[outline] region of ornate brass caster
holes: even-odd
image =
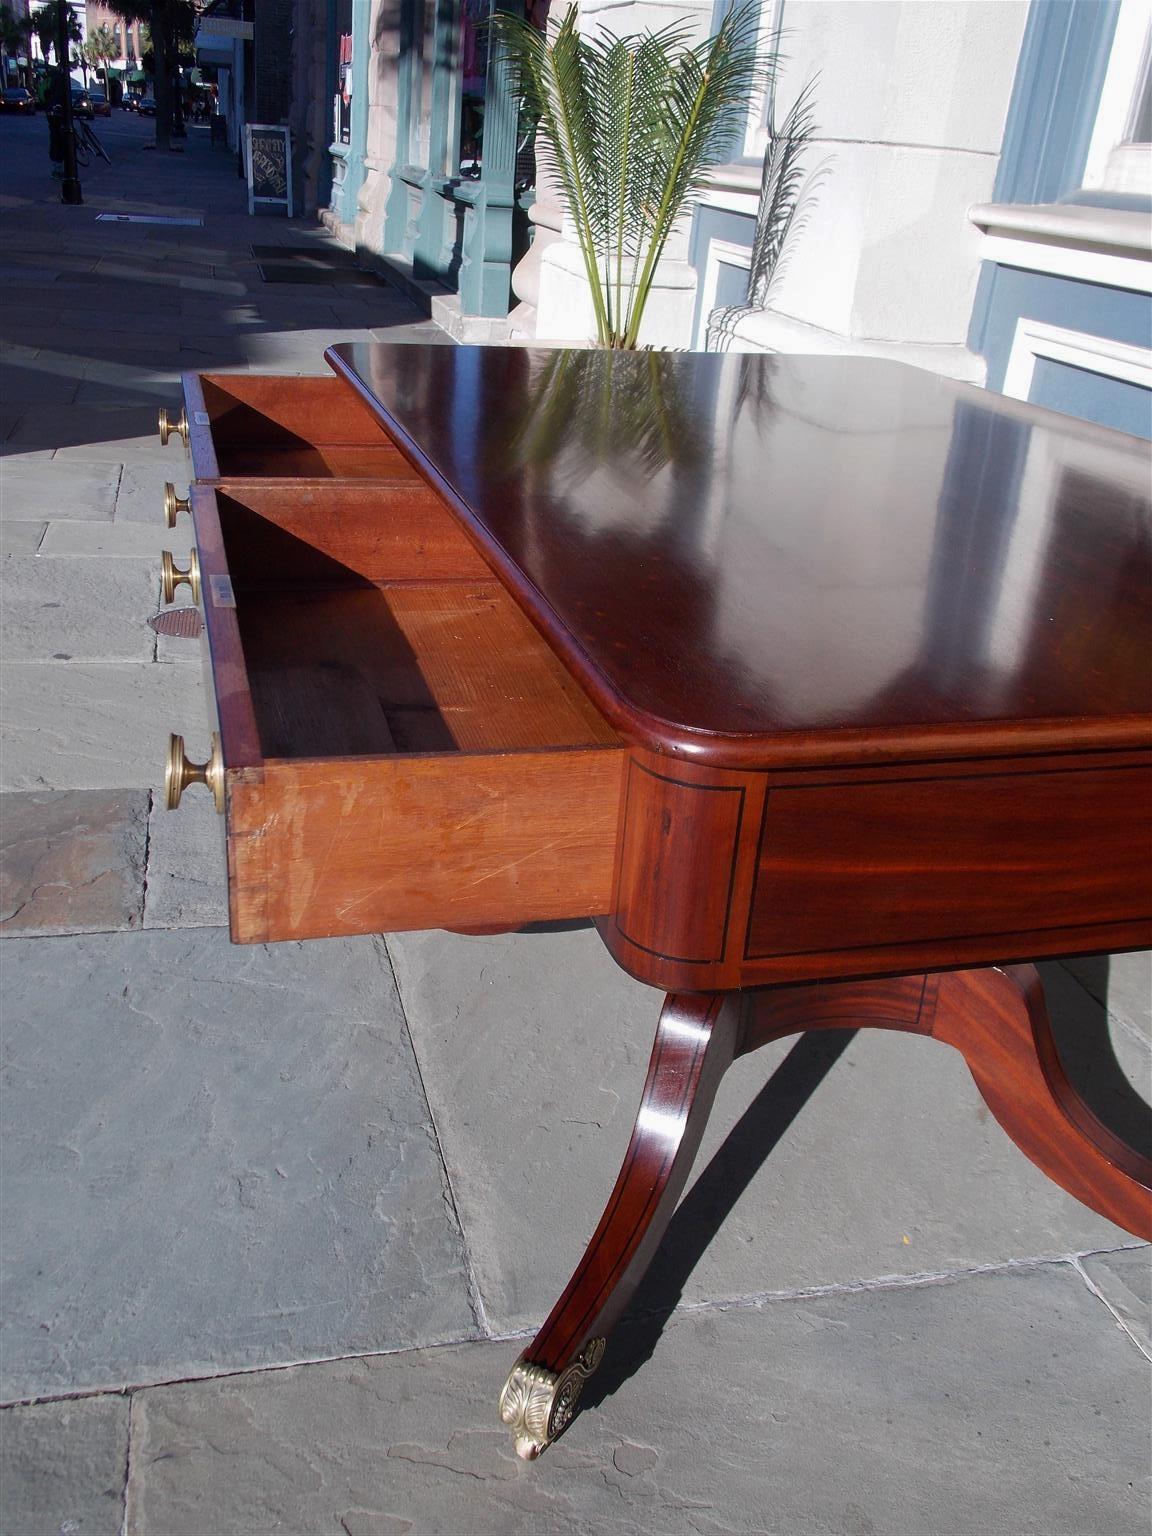
[[[189,429],[185,409],[182,405],[178,416],[175,421],[170,421],[168,409],[160,408],[158,416],[158,423],[161,446],[166,446],[173,432],[179,434],[187,448],[189,441]]]
[[[578,1400],[585,1383],[598,1367],[605,1353],[606,1339],[594,1338],[588,1342],[581,1354],[562,1372],[558,1374],[521,1358],[512,1369],[501,1394],[499,1408],[501,1420],[512,1429],[516,1454],[523,1460],[534,1460],[561,1434],[574,1416]]]
[[[163,601],[167,604],[173,603],[177,586],[187,584],[191,591],[194,602],[199,603],[201,598],[201,583],[200,570],[197,552],[194,548],[189,554],[189,563],[187,568],[182,570],[175,565],[172,554],[167,551],[162,552],[161,563],[161,584]]]
[[[185,754],[183,737],[174,733],[170,736],[165,775],[165,796],[167,810],[175,810],[179,805],[183,792],[190,784],[203,783],[211,790],[218,813],[224,812],[224,766],[219,735],[213,732],[211,755],[206,763],[196,764],[189,761]]]
[[[190,512],[190,498],[177,496],[173,483],[165,482],[163,504],[166,524],[169,529],[175,528],[177,516],[180,512]]]

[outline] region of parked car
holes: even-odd
[[[0,101],[0,111],[17,113],[26,115],[35,113],[37,109],[37,101],[26,88],[8,88],[3,91]]]
[[[106,117],[111,117],[111,107],[106,94],[103,90],[92,88],[88,92],[94,114]]]
[[[94,117],[93,105],[88,92],[80,88],[72,88],[72,108],[73,116],[90,120]]]
[[[157,115],[157,108],[155,99],[148,96],[142,96],[138,100],[136,109],[140,115],[153,116]]]

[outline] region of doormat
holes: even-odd
[[[183,607],[170,610],[152,617],[148,621],[151,628],[158,634],[170,637],[193,639],[199,636],[203,628],[203,622],[199,609],[192,607]]]
[[[254,244],[250,246],[252,254],[257,260],[304,262],[326,265],[344,264],[354,268],[355,253],[330,245]]]
[[[184,217],[153,215],[101,213],[96,216],[96,222],[108,222],[186,227],[203,227],[203,217]]]
[[[381,282],[374,274],[353,267],[339,266],[321,266],[302,262],[262,261],[257,263],[257,269],[263,282],[270,283],[341,286],[348,285],[380,286]]]

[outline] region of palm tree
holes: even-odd
[[[114,0],[109,8],[126,22],[147,23],[153,51],[153,77],[157,111],[156,116],[155,140],[157,149],[170,149],[173,131],[174,101],[173,79],[181,50],[190,50],[198,15],[191,0],[146,0],[142,3],[134,3],[130,0]]]
[[[120,45],[112,29],[106,25],[101,25],[91,32],[81,52],[81,56],[102,78],[107,91],[107,65],[120,57]]]
[[[599,346],[634,350],[659,259],[678,220],[704,188],[710,168],[728,158],[757,86],[774,72],[775,54],[760,54],[758,0],[742,0],[707,41],[691,47],[689,25],[681,23],[619,39],[602,30],[587,36],[578,32],[576,6],[572,5],[552,38],[509,12],[496,12],[492,24],[511,61],[522,105],[548,146],[572,217],[591,292]]]
[[[58,55],[59,11],[65,0],[49,0],[31,15],[31,28],[38,40],[43,58],[47,60],[50,54]],[[70,44],[79,44],[82,40],[83,35],[75,10],[71,5],[67,5],[67,36]],[[57,58],[56,63],[70,69],[70,61]]]
[[[10,62],[27,53],[29,40],[33,27],[31,18],[24,16],[16,16],[11,7],[5,4],[0,6],[0,51],[3,61],[0,71],[3,86],[8,84]]]

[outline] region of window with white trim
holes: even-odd
[[[773,81],[767,81],[755,94],[750,102],[742,144],[737,146],[737,157],[762,160],[767,147],[775,94]],[[784,0],[762,0],[758,53],[762,64],[774,50],[780,49],[782,36],[781,27]]]
[[[1089,148],[1083,180],[1084,189],[1143,195],[1152,194],[1152,33],[1148,0],[1122,0],[1101,99]]]

